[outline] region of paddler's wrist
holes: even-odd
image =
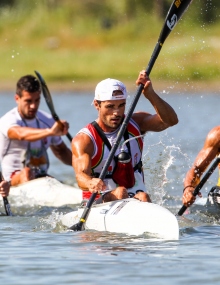
[[[46,136],[54,136],[53,132],[52,134],[52,129],[51,128],[47,128],[45,129],[44,129],[46,133]]]
[[[92,178],[91,178],[89,179],[88,179],[85,186],[87,187],[85,187],[87,192],[88,191],[91,193],[93,193],[92,187],[93,189],[92,184]]]
[[[184,193],[187,189],[187,192],[189,192],[193,193],[195,188],[195,186],[189,185],[188,185],[184,187],[183,192]]]

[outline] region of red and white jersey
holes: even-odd
[[[103,167],[105,163],[108,158],[110,150],[108,148],[104,143],[102,139],[99,135],[94,126],[90,123],[84,128],[79,131],[79,133],[83,133],[89,136],[93,142],[94,148],[94,152],[92,156],[91,164],[92,170],[92,174],[96,173],[100,174]],[[143,137],[139,137],[129,141],[131,153],[132,163],[133,168],[138,164],[141,159],[143,148]],[[139,127],[133,119],[130,119],[127,127],[129,138],[133,138],[141,135]],[[104,132],[104,133],[112,147],[117,139],[117,135],[120,128],[119,128],[113,132],[109,133]],[[114,189],[117,186],[112,179],[105,179],[105,183],[107,184],[107,188],[110,190]],[[108,169],[107,175],[112,175],[115,164],[114,158]],[[115,154],[116,157],[121,151],[122,144],[124,143],[124,137],[123,137]],[[138,177],[143,181],[142,175],[135,175],[135,177]],[[127,147],[125,143],[124,150],[128,152]],[[145,191],[145,187],[143,185],[140,187],[144,187],[143,191]],[[135,171],[138,172],[138,170]],[[140,190],[142,189],[137,189]]]

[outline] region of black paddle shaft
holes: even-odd
[[[203,186],[209,178],[216,168],[220,162],[220,157],[218,157],[211,166],[204,176],[201,180],[199,184],[196,187],[193,193],[193,196],[197,196],[199,192]],[[184,204],[176,215],[181,216],[186,210],[187,208]]]
[[[169,10],[163,27],[161,32],[157,43],[155,47],[148,65],[146,69],[147,76],[149,76],[151,71],[158,56],[165,40],[176,24],[181,17],[184,12],[192,1],[193,0],[174,0]],[[115,143],[112,148],[108,158],[100,174],[99,178],[103,180],[107,173],[108,168],[113,158],[121,140],[123,136],[129,121],[136,106],[144,87],[141,83],[138,88],[137,92],[131,104],[127,114],[123,122],[118,134],[117,139]],[[89,214],[92,205],[96,197],[97,193],[93,193],[90,198],[78,223],[70,227],[71,230],[78,231],[82,230],[82,228]]]
[[[56,122],[59,122],[60,120],[57,114],[56,114],[52,99],[52,97],[48,88],[45,81],[39,72],[35,71],[36,76],[37,74],[38,79],[40,82],[42,90],[42,92],[48,107],[50,111],[52,116]],[[72,137],[69,132],[66,135],[70,142],[72,141]]]
[[[12,214],[9,202],[7,198],[8,197],[3,197],[3,201],[5,210],[7,216],[12,216]],[[0,173],[0,182],[4,181],[3,180],[3,177],[1,171]]]
[[[4,206],[5,210],[7,216],[13,216],[13,215],[11,211],[10,205],[8,200],[7,197],[3,197]]]

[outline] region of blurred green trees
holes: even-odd
[[[137,71],[145,68],[147,64],[157,40],[172,0],[40,0],[0,0],[0,57],[1,61],[0,70],[0,81],[16,79],[23,74],[39,70],[47,79],[68,81],[87,80],[95,80],[101,77],[117,77],[129,80],[136,77]],[[220,33],[219,28],[220,0],[193,0],[188,10],[169,37],[153,71],[153,76],[158,79],[182,81],[190,80],[217,79],[220,75]]]
[[[73,15],[82,14],[92,17],[103,17],[105,20],[103,24],[108,28],[115,19],[121,20],[130,19],[137,16],[140,11],[147,13],[154,13],[159,18],[164,18],[172,2],[171,0],[101,0],[103,1],[95,0],[40,0],[36,1],[18,0],[0,0],[0,9],[4,9],[7,7],[10,9],[17,9],[21,8],[27,11],[36,8],[36,6],[40,6],[46,9],[69,9]],[[191,9],[190,9],[195,21],[205,22],[210,24],[219,21],[220,7],[220,0],[194,0]]]

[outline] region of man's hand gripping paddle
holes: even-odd
[[[220,162],[220,156],[218,156],[209,169],[201,180],[199,184],[196,187],[193,193],[193,196],[197,196],[199,193],[199,192],[203,186],[209,178],[216,168]],[[179,216],[183,215],[183,214],[186,210],[188,207],[184,205],[183,205],[177,214]]]

